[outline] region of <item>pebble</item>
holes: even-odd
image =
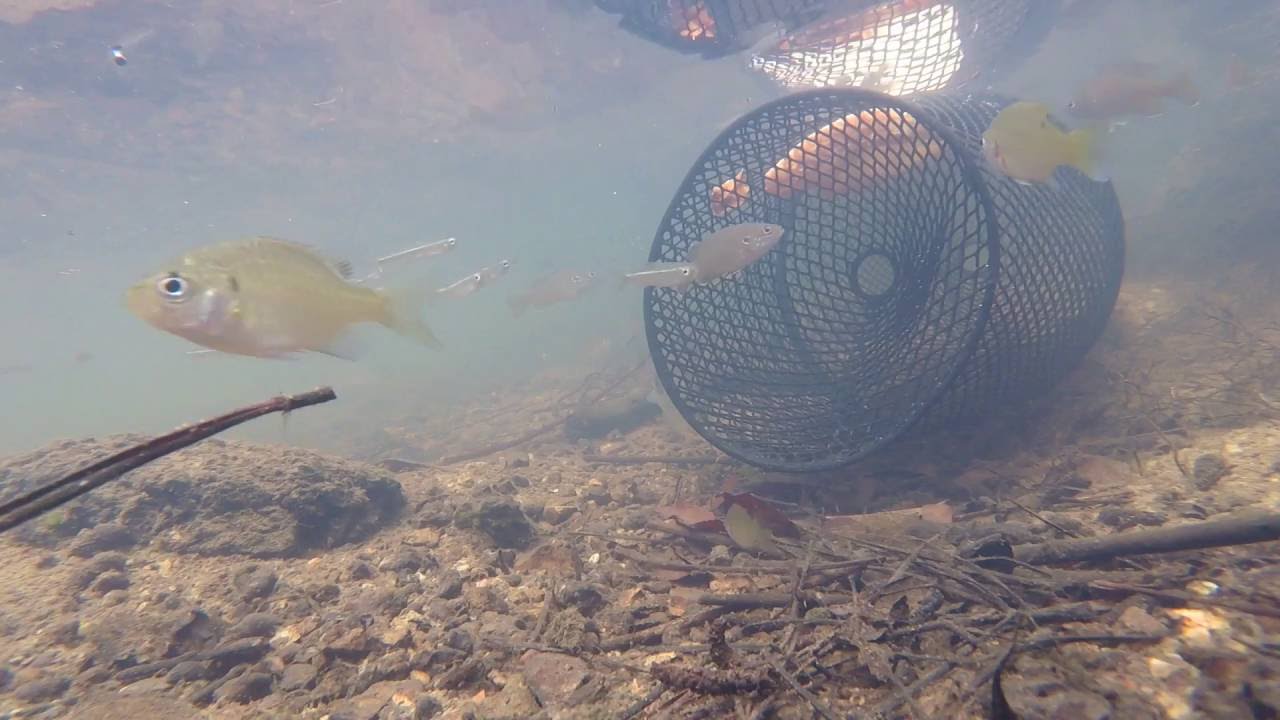
[[[243,618],[228,630],[227,637],[231,639],[254,637],[261,637],[268,638],[274,635],[282,620],[270,613],[251,613]]]
[[[314,665],[307,663],[294,663],[285,667],[281,675],[280,684],[281,690],[290,691],[304,689],[309,689],[314,686],[318,672]]]
[[[278,580],[276,573],[266,566],[253,564],[248,564],[240,568],[233,576],[233,585],[245,601],[268,597],[274,591]]]
[[[508,499],[485,499],[470,507],[462,509],[455,520],[459,527],[475,529],[489,536],[498,548],[522,548],[530,544],[534,537],[534,529],[518,504]]]
[[[1214,453],[1205,453],[1196,458],[1193,465],[1192,474],[1196,487],[1202,491],[1209,490],[1230,473],[1229,465],[1222,456]]]
[[[161,677],[153,677],[140,680],[136,682],[126,685],[119,690],[120,695],[137,695],[162,692],[167,690],[170,685],[166,679]]]
[[[436,591],[435,596],[442,599],[450,600],[461,596],[463,588],[463,581],[460,574],[451,570],[447,570],[440,574]]]
[[[59,697],[67,691],[71,684],[70,678],[59,675],[49,675],[25,682],[14,689],[13,694],[16,699],[25,703],[34,703],[52,700]]]
[[[201,680],[211,679],[214,672],[214,664],[207,661],[190,660],[178,663],[165,676],[166,682],[174,685]]]
[[[351,563],[348,572],[348,580],[355,581],[367,580],[375,576],[375,570],[370,564],[362,560],[357,560]]]
[[[412,531],[407,534],[404,539],[404,544],[412,546],[418,546],[431,548],[437,546],[440,540],[440,534],[438,530],[428,527],[423,527]]]
[[[109,571],[100,574],[90,586],[90,590],[100,595],[104,595],[112,591],[127,589],[130,585],[130,581],[125,573],[116,571]]]
[[[80,624],[78,619],[73,618],[57,624],[50,629],[48,633],[48,638],[50,642],[61,645],[68,646],[76,644],[79,640],[79,634]]]
[[[578,512],[578,508],[573,504],[562,503],[560,504],[549,504],[544,507],[542,513],[542,519],[546,522],[553,525],[558,525],[565,522]]]
[[[214,694],[216,700],[220,701],[224,700],[244,704],[263,698],[272,691],[273,679],[270,674],[258,672],[248,672],[232,679],[220,687]]]
[[[526,684],[537,700],[540,706],[554,710],[569,705],[570,698],[576,689],[586,682],[590,673],[587,663],[579,658],[558,653],[532,651],[524,657],[522,672],[522,676]]]
[[[557,595],[561,605],[569,607],[576,607],[585,617],[590,617],[605,605],[606,599],[603,593],[598,588],[587,583],[570,583],[563,587]]]
[[[108,550],[119,550],[132,548],[137,543],[137,538],[131,530],[117,523],[107,523],[80,531],[73,540],[68,551],[71,556],[86,558]]]

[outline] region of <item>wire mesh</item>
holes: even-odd
[[[728,454],[759,467],[791,471],[821,470],[847,464],[891,442],[922,420],[932,426],[1053,385],[1077,362],[1103,328],[1114,301],[1124,260],[1118,206],[1110,187],[1064,170],[1058,187],[1025,187],[987,171],[980,150],[981,132],[1005,101],[997,98],[920,97],[911,101],[861,90],[819,90],[797,94],[763,106],[743,117],[712,143],[686,176],[655,236],[650,261],[685,261],[694,242],[717,229],[747,221],[783,225],[787,234],[773,251],[741,272],[683,292],[653,287],[645,292],[645,314],[651,357],[673,405],[698,432]]]
[[[1034,47],[1046,33],[1059,0],[597,0],[603,8],[622,14],[624,28],[667,46],[711,56],[752,49],[748,65],[783,87],[796,89],[826,87],[860,87],[898,96],[961,87]]]

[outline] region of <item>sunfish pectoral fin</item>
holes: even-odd
[[[1108,174],[1102,168],[1101,134],[1096,128],[1087,127],[1071,131],[1070,136],[1075,152],[1071,165],[1094,181],[1105,182],[1109,180]]]
[[[424,346],[436,349],[443,349],[443,344],[434,334],[423,317],[422,310],[428,298],[435,294],[429,289],[419,290],[406,289],[402,290],[381,291],[387,305],[385,317],[381,319],[382,324],[401,335],[415,340]]]

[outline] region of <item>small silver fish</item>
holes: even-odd
[[[494,266],[489,266],[481,269],[478,273],[482,275],[482,285],[487,286],[491,284],[501,277],[505,275],[510,271],[512,264],[511,260],[504,259]]]
[[[737,273],[760,259],[775,247],[785,233],[785,229],[779,225],[767,223],[742,223],[725,227],[706,236],[690,248],[690,259],[694,270],[695,282],[702,283]]]
[[[481,287],[484,281],[484,277],[481,272],[476,272],[447,285],[437,289],[436,294],[442,296],[452,298],[461,298],[466,297],[472,294]]]
[[[508,298],[508,305],[515,316],[519,316],[530,307],[542,307],[557,303],[575,300],[595,283],[596,273],[592,271],[582,272],[571,270],[562,270],[539,279],[529,288]]]
[[[490,285],[509,272],[513,262],[504,259],[494,266],[487,266],[463,278],[436,290],[436,295],[455,299],[466,297],[480,289]]]
[[[451,237],[446,239],[417,246],[377,258],[376,263],[380,268],[384,263],[437,256],[453,250],[457,244],[456,238]]]
[[[664,287],[685,290],[693,284],[695,277],[695,272],[692,264],[682,263],[653,263],[645,270],[626,274],[623,279],[623,284],[637,285],[647,287]]]

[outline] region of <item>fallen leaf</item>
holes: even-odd
[[[775,535],[787,537],[800,537],[801,533],[799,529],[784,513],[771,503],[751,493],[723,493],[719,496],[721,512],[726,512],[734,506],[742,507],[757,523],[771,531]]]
[[[943,502],[918,507],[865,514],[825,516],[822,521],[822,530],[841,535],[879,535],[883,534],[900,535],[910,534],[911,530],[921,530],[929,533],[941,531],[941,526],[952,522],[953,510]]]
[[[724,519],[724,523],[727,533],[734,542],[744,549],[761,551],[771,554],[781,554],[774,541],[773,533],[753,516],[743,505],[735,503],[730,505]]]
[[[669,592],[668,607],[668,613],[673,617],[683,617],[690,606],[697,605],[697,600],[705,591],[700,588],[690,588],[677,586],[672,588]]]
[[[721,522],[711,510],[704,507],[687,504],[678,504],[658,507],[656,511],[660,517],[672,519],[680,524],[693,529],[711,532],[722,532],[723,528]]]

